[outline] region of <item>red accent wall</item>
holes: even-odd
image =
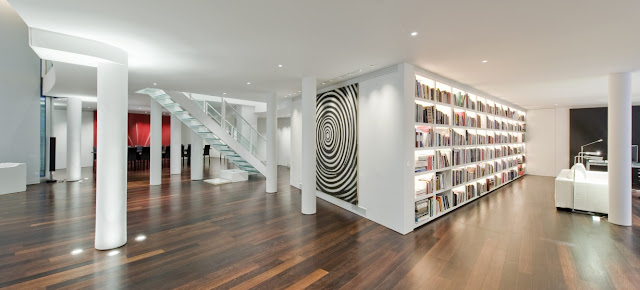
[[[150,146],[150,141],[149,137],[150,133],[150,115],[129,113],[128,116],[128,146]],[[170,145],[170,116],[162,116],[162,145],[166,146]],[[94,148],[97,143],[97,111],[94,111]]]

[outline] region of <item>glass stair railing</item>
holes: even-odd
[[[158,89],[149,88],[138,91],[138,93],[147,94],[157,101],[172,114],[183,122],[187,126],[199,135],[218,152],[223,156],[236,165],[240,169],[246,171],[250,174],[260,174],[260,171],[243,158],[232,148],[217,136],[202,123],[195,118],[179,104],[173,101],[171,97],[163,91]],[[209,116],[219,125],[225,124],[224,130],[255,156],[264,165],[266,158],[259,158],[254,152],[264,151],[257,148],[263,143],[266,148],[266,140],[259,134],[253,135],[248,139],[234,126],[228,121],[223,122],[223,115],[216,110],[213,105],[205,101],[204,102],[195,100],[189,94],[185,94],[192,100],[196,102],[204,111]],[[239,113],[231,108],[231,118],[238,119]],[[255,140],[257,146],[253,146],[252,140]],[[251,128],[253,131],[249,131],[251,135],[256,129]],[[222,100],[223,104],[227,102]],[[247,120],[241,119],[245,122]]]
[[[193,94],[185,93],[193,101],[210,117],[247,150],[261,162],[266,165],[266,138],[259,133],[256,128],[251,125],[234,107],[223,98],[219,97],[212,97],[213,101],[209,100],[200,100],[193,97]]]

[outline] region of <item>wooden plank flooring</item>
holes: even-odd
[[[148,186],[148,170],[129,173],[128,196],[128,243],[116,252],[93,250],[95,186],[91,169],[84,169],[83,175],[90,178],[80,183],[41,184],[28,187],[28,192],[0,196],[0,287],[20,289],[48,288],[231,289],[337,289],[624,289],[640,289],[640,201],[633,201],[634,227],[620,227],[582,215],[556,211],[553,200],[554,178],[527,176],[447,215],[404,236],[320,200],[316,216],[300,215],[300,191],[289,186],[289,169],[280,167],[278,194],[264,194],[264,179],[252,177],[248,182],[215,186],[200,181],[190,182],[188,170],[180,176],[170,176],[167,169],[163,169],[163,185]],[[214,158],[205,175],[216,176],[222,165]],[[137,235],[146,235],[146,241],[135,241]],[[83,249],[82,254],[70,255],[73,249]]]

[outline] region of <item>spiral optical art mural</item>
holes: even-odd
[[[316,103],[316,144],[317,190],[354,204],[358,204],[358,111],[357,107],[358,101],[358,84],[354,84],[317,95]]]

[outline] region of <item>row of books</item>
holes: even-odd
[[[449,129],[444,131],[442,130],[436,130],[434,144],[434,146],[438,147],[439,146],[451,146],[451,138],[449,133]]]
[[[458,93],[454,95],[454,105],[465,108],[469,109],[476,110],[476,103],[475,101],[471,99],[469,95],[465,93],[464,96],[462,93],[458,92]]]
[[[460,168],[462,169],[452,170],[452,187],[454,187],[465,182],[466,169],[464,168]]]
[[[475,110],[517,120],[521,121],[525,121],[525,115],[516,110],[509,107],[505,107],[499,104],[495,103],[491,105],[481,99],[473,100],[467,93],[463,94],[460,92],[454,95],[447,91],[434,88],[427,84],[421,82],[420,80],[416,79],[415,93],[415,97],[426,100],[448,104],[452,104],[459,107]]]
[[[447,104],[451,104],[452,94],[449,92],[431,87],[427,84],[422,83],[416,79],[416,88],[415,97],[418,98]]]
[[[449,125],[449,115],[441,110],[437,109],[437,107],[428,105],[426,106],[420,104],[416,104],[416,122],[421,123],[436,124],[445,125]]]
[[[524,122],[525,120],[525,115],[517,110],[507,107],[506,108],[499,104],[495,103],[492,105],[490,105],[481,100],[477,100],[477,111],[485,113],[497,115],[499,116],[517,120]]]
[[[440,172],[433,175],[427,175],[420,178],[417,182],[415,186],[415,196],[424,195],[428,195],[446,188],[449,188],[446,176],[444,172]]]
[[[520,143],[524,142],[524,136],[519,136],[519,134],[486,132],[476,132],[468,130],[465,130],[461,133],[455,129],[445,128],[436,128],[435,132],[431,129],[425,129],[425,127],[419,127],[416,131],[416,148],[452,146],[481,145]],[[430,138],[434,135],[433,140],[423,138]]]
[[[423,172],[432,170],[438,168],[434,168],[435,166],[435,156],[433,155],[419,155],[416,160],[415,163],[415,172]]]
[[[415,146],[417,148],[421,148],[432,147],[433,145],[433,129],[429,127],[430,128],[423,127],[419,127],[415,129],[416,133]]]
[[[451,152],[445,151],[446,152],[436,151],[435,155],[432,154],[418,155],[415,161],[415,172],[424,172],[448,167],[452,165],[455,166],[461,166],[478,162],[517,155],[517,157],[495,162],[512,162],[512,166],[525,163],[525,159],[524,155],[519,155],[511,147],[503,146],[499,148],[460,148],[451,150]]]
[[[510,181],[523,174],[523,166],[519,166],[518,170],[511,170],[504,172],[497,176],[494,175],[489,177],[484,180],[465,185],[464,189],[455,189],[450,192],[446,192],[439,194],[434,197],[416,201],[415,206],[415,221],[416,223],[439,215],[451,208],[462,204],[474,198],[494,189],[499,186]]]

